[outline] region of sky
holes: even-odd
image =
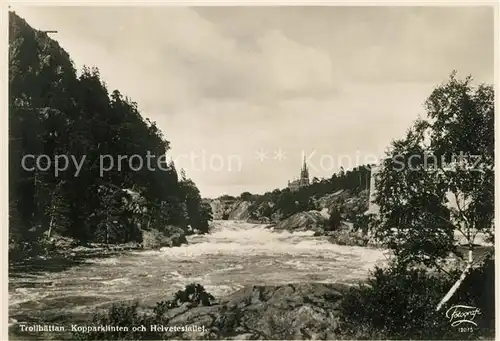
[[[259,193],[285,187],[288,181],[299,177],[303,158],[307,159],[311,177],[329,177],[342,166],[347,169],[366,163],[376,163],[393,140],[401,137],[419,115],[425,116],[424,102],[436,85],[445,81],[454,69],[461,78],[471,74],[476,82],[494,83],[494,14],[491,7],[180,7],[29,7],[13,6],[13,10],[36,29],[59,31],[52,35],[70,55],[77,69],[85,65],[97,67],[110,92],[115,89],[137,102],[142,115],[156,122],[172,145],[168,155],[197,184],[203,197],[216,197],[223,194],[238,195],[244,191]]]

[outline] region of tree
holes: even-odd
[[[248,201],[252,200],[253,195],[249,192],[242,192],[240,196],[241,200]]]
[[[339,229],[342,223],[341,210],[339,207],[333,207],[331,211],[330,216],[328,220],[328,226],[330,230],[331,231],[335,231]]]
[[[340,177],[344,177],[345,175],[345,171],[343,166],[341,166],[339,170],[338,175]]]
[[[165,227],[170,224],[186,229],[188,221],[188,211],[192,212],[191,219],[203,227],[210,216],[210,210],[198,200],[199,192],[193,182],[183,188],[172,162],[169,169],[151,169],[145,166],[132,170],[127,160],[118,165],[119,157],[137,155],[147,160],[148,152],[157,157],[163,156],[170,149],[170,144],[155,123],[142,117],[136,103],[120,94],[118,90],[109,92],[97,68],[84,67],[78,78],[68,53],[45,33],[33,29],[22,19],[11,12],[9,18],[9,176],[10,238],[12,245],[37,244],[44,234],[51,236],[60,235],[72,238],[79,242],[99,241],[109,243],[116,243],[140,239],[140,227],[154,226],[166,233]],[[51,171],[29,171],[21,167],[21,160],[27,155],[65,155],[85,162],[75,177],[70,163],[68,170],[56,175]],[[115,163],[111,170],[100,174],[100,156],[109,155]],[[123,192],[127,188],[139,194],[138,200]],[[143,207],[150,211],[143,212]]]
[[[463,258],[454,234],[459,233],[467,242],[469,257],[464,274],[470,269],[476,236],[480,233],[493,234],[494,193],[494,93],[491,85],[473,86],[471,76],[459,81],[454,71],[446,83],[435,88],[426,102],[427,117],[416,121],[404,138],[393,142],[385,160],[376,183],[377,195],[375,201],[380,207],[377,237],[393,250],[399,262],[408,265],[421,264],[443,270],[442,264],[451,252]]]
[[[209,223],[212,219],[212,212],[210,204],[202,200],[200,193],[198,189],[192,180],[187,178],[183,176],[180,182],[184,197],[184,202],[187,208],[188,224],[193,228],[203,233],[207,233],[209,228]]]
[[[67,201],[67,197],[65,194],[65,190],[64,188],[65,182],[61,180],[56,186],[50,196],[50,200],[49,204],[46,208],[45,213],[49,219],[48,227],[47,232],[47,237],[49,240],[54,232],[61,234],[65,234],[70,226],[68,215],[70,207]]]

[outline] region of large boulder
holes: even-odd
[[[328,219],[324,212],[312,210],[310,211],[297,213],[283,220],[275,225],[274,228],[276,230],[286,230],[292,232],[312,230],[313,231],[323,230],[326,224]]]

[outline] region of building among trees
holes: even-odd
[[[303,165],[300,174],[300,178],[292,181],[288,181],[288,188],[292,191],[296,191],[301,188],[309,185],[310,183],[309,177],[309,173],[306,162],[304,157]]]

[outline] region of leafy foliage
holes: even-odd
[[[214,296],[207,292],[203,286],[199,284],[192,283],[186,286],[184,290],[177,292],[174,296],[174,301],[178,304],[182,304],[187,302],[196,305],[200,305],[207,306],[211,305],[215,298]]]
[[[472,249],[478,232],[493,235],[494,193],[494,131],[493,127],[494,115],[494,99],[492,86],[488,85],[472,86],[470,76],[464,80],[458,80],[453,72],[448,82],[437,87],[426,101],[427,119],[418,119],[404,138],[393,142],[385,160],[376,183],[377,193],[376,203],[380,206],[380,219],[377,231],[379,239],[383,240],[388,247],[393,250],[400,261],[409,264],[424,264],[431,267],[437,266],[452,252],[461,257],[457,249],[458,245],[454,237],[456,230],[466,239],[468,247]]]
[[[334,207],[336,208],[333,208],[330,214],[328,221],[328,227],[330,231],[335,231],[339,229],[341,225],[342,221],[341,220],[341,212],[339,208],[338,207]]]
[[[447,303],[448,307],[455,304],[469,305],[481,309],[482,313],[477,321],[481,326],[469,334],[460,333],[451,327],[442,310],[437,313],[436,306],[455,283],[460,275],[459,269],[453,269],[443,276],[445,263],[451,252],[460,259],[464,245],[471,251],[476,248],[475,239],[480,232],[493,237],[494,139],[494,103],[493,88],[489,85],[472,86],[472,79],[458,80],[453,72],[448,82],[437,87],[426,101],[427,117],[416,121],[404,138],[393,142],[378,174],[376,184],[377,193],[376,202],[380,207],[380,212],[374,223],[377,238],[393,251],[395,258],[388,269],[377,268],[369,280],[367,285],[352,289],[343,301],[345,322],[354,336],[356,327],[363,329],[368,337],[406,339],[454,339],[491,337],[494,330],[494,262],[488,259],[479,267],[470,272]],[[459,244],[455,237],[456,231],[466,239],[466,245]]]
[[[387,268],[376,268],[367,283],[356,287],[352,287],[342,300],[343,322],[343,333],[347,335],[358,335],[357,330],[364,330],[363,338],[404,339],[462,339],[466,337],[476,339],[480,334],[484,337],[492,337],[494,329],[494,307],[490,300],[494,300],[494,268],[492,264],[485,263],[485,265],[473,271],[452,301],[448,302],[448,307],[457,304],[468,305],[479,308],[483,314],[474,320],[479,326],[471,334],[459,332],[457,328],[452,327],[444,311],[436,312],[436,305],[448,290],[453,283],[452,279],[437,274],[431,275],[424,269],[408,269],[402,264],[392,264]],[[484,298],[489,295],[489,302]]]

